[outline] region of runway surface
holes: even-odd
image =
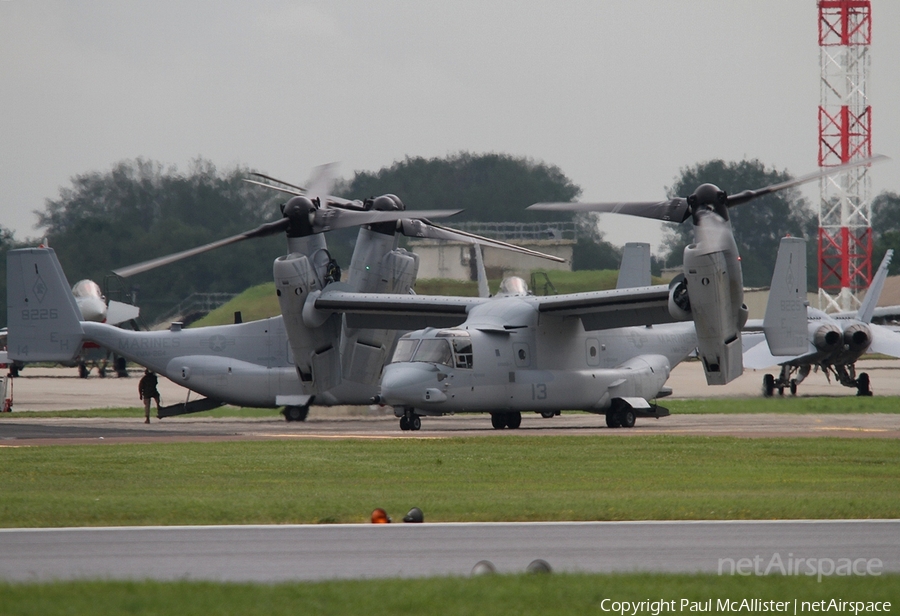
[[[639,419],[634,428],[609,429],[602,416],[576,413],[545,419],[535,414],[524,415],[520,430],[493,430],[487,414],[422,418],[422,431],[402,433],[394,416],[375,416],[287,423],[273,412],[273,417],[252,419],[183,417],[154,420],[148,427],[141,417],[116,419],[98,418],[17,418],[13,415],[0,418],[0,447],[21,446],[247,440],[434,438],[497,436],[512,438],[524,436],[602,436],[610,438],[627,438],[642,435],[689,435],[758,437],[835,437],[900,439],[900,414],[822,414],[798,415],[776,414],[681,414],[659,419]]]
[[[640,522],[426,524],[199,527],[0,530],[0,580],[35,581],[62,579],[132,579],[272,582],[298,580],[468,575],[479,560],[490,560],[499,572],[522,572],[533,559],[545,559],[555,571],[582,572],[687,572],[730,573],[740,559],[756,560],[759,572],[787,567],[788,559],[815,559],[816,567],[828,572],[828,558],[837,566],[840,559],[859,560],[857,571],[900,572],[900,520],[882,521]]]

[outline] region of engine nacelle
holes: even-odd
[[[817,351],[824,353],[833,353],[837,351],[841,348],[843,337],[841,330],[835,324],[829,323],[811,323],[810,327],[813,344]]]
[[[858,322],[845,327],[842,338],[845,351],[857,356],[862,355],[869,347],[872,337],[870,329],[865,323]]]
[[[673,318],[679,321],[687,321],[692,319],[690,299],[687,288],[687,283],[684,274],[679,274],[670,282],[669,287],[668,307],[669,313]]]
[[[720,251],[709,252],[695,243],[684,249],[684,269],[693,320],[696,328],[699,356],[703,363],[708,385],[726,384],[742,374],[743,368],[740,332],[741,322],[746,320],[747,311],[744,305],[740,266],[737,259],[737,251],[732,237],[726,236],[731,245]]]
[[[339,348],[341,318],[337,315],[331,315],[318,327],[309,327],[303,320],[303,309],[309,294],[321,290],[322,284],[316,268],[306,254],[294,253],[276,259],[273,265],[273,272],[279,303],[298,374],[303,385],[303,394],[312,395],[326,391],[338,385],[341,380]],[[327,262],[327,254],[323,249],[316,252],[311,245],[306,252],[316,259],[318,252],[324,253]]]

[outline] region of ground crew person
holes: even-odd
[[[151,399],[155,399],[157,410],[159,413],[160,407],[160,395],[157,389],[158,379],[154,372],[146,368],[144,376],[141,379],[138,386],[140,399],[143,401],[145,413],[145,423],[150,424],[150,405]]]

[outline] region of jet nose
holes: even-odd
[[[425,401],[425,395],[428,390],[437,386],[436,370],[433,366],[423,363],[398,363],[386,365],[381,382],[381,397],[385,403],[394,406],[414,406]]]
[[[105,322],[107,314],[107,306],[105,302],[99,298],[95,297],[86,297],[75,300],[82,315],[83,320],[95,322]]]

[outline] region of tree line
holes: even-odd
[[[140,159],[117,162],[109,171],[78,174],[37,212],[42,235],[57,252],[71,283],[89,277],[104,286],[112,269],[218,240],[280,217],[279,205],[287,196],[242,181],[250,171],[245,166],[221,170],[207,160],[197,159],[185,171],[153,161]],[[572,220],[571,214],[525,211],[533,201],[574,201],[582,192],[557,166],[502,154],[473,154],[464,152],[443,158],[408,157],[376,172],[358,171],[338,184],[334,192],[341,196],[360,199],[386,193],[398,194],[408,209],[465,209],[461,215],[446,221],[517,221],[526,222]],[[194,292],[240,292],[249,286],[270,280],[272,260],[284,252],[284,238],[277,236],[234,245],[127,279],[124,290],[137,290],[137,301],[148,318],[164,311]],[[731,210],[736,239],[742,256],[746,286],[768,286],[779,239],[787,233],[809,238],[810,288],[815,288],[816,215],[797,190],[786,190]],[[759,161],[727,162],[716,159],[682,169],[667,194],[686,197],[701,183],[711,182],[730,193],[780,182],[791,177],[786,172],[769,168]],[[617,267],[621,250],[608,242],[593,216],[581,215],[575,219],[581,231],[574,254],[574,269],[607,269]],[[889,247],[900,249],[900,195],[884,192],[873,202],[876,264]],[[682,251],[692,236],[689,222],[669,230],[663,254],[653,262],[657,273],[661,264],[679,265]],[[329,248],[342,266],[348,265],[356,235],[353,229],[329,234]],[[18,240],[0,225],[0,252],[37,243],[35,239]],[[6,302],[0,303],[0,323],[6,323]],[[6,277],[0,275],[0,294],[5,297]],[[892,274],[900,271],[899,258],[892,266]]]

